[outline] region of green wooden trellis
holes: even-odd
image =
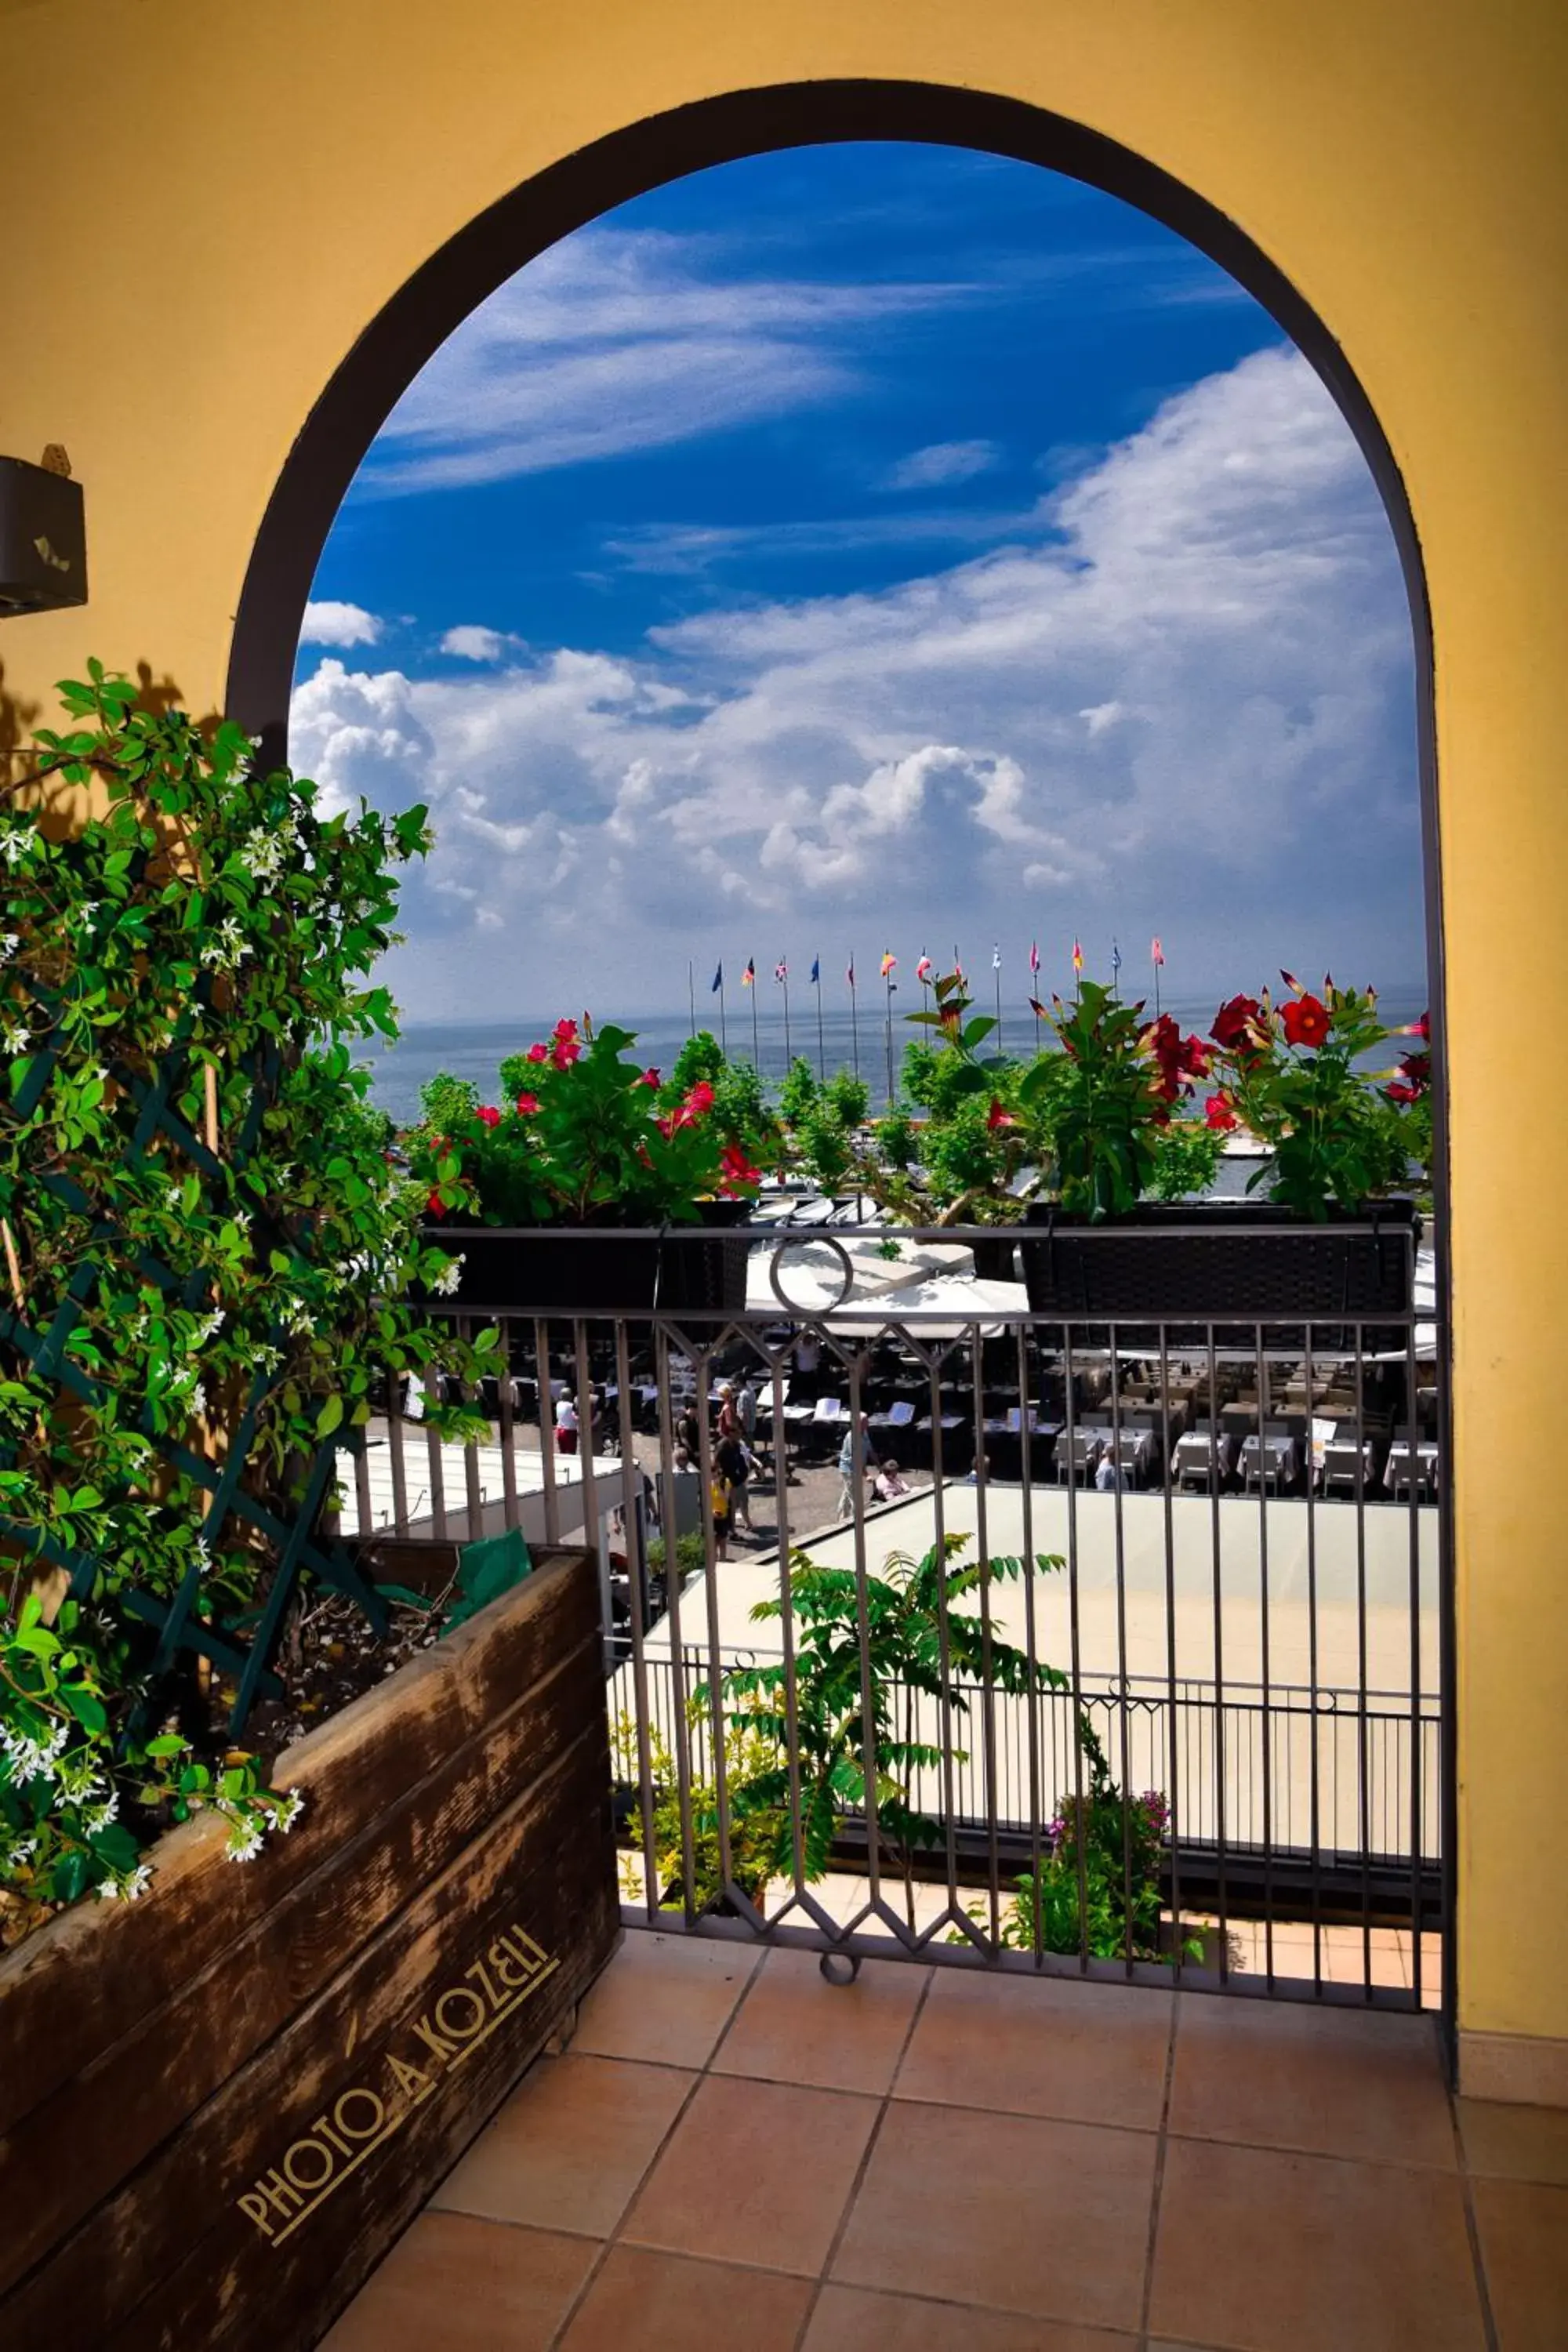
[[[321,1535],[316,1524],[339,1450],[363,1443],[357,1432],[343,1428],[320,1442],[306,1468],[300,1502],[291,1517],[279,1514],[247,1491],[241,1483],[267,1387],[267,1374],[256,1373],[220,1465],[153,1426],[151,1402],[136,1423],[140,1435],[163,1462],[205,1490],[209,1497],[200,1534],[210,1551],[231,1519],[263,1536],[278,1560],[265,1602],[249,1628],[236,1620],[205,1622],[195,1613],[203,1588],[199,1555],[171,1601],[135,1587],[121,1590],[122,1605],[157,1633],[153,1678],[184,1649],[204,1656],[237,1681],[228,1722],[230,1738],[238,1736],[258,1696],[282,1692],[270,1663],[290,1601],[305,1576],[354,1601],[379,1635],[387,1632],[386,1608],[338,1539]],[[198,979],[195,1003],[182,1017],[153,1083],[112,1058],[110,1072],[138,1115],[123,1157],[132,1165],[144,1164],[155,1139],[172,1144],[208,1182],[238,1174],[251,1155],[283,1067],[277,1046],[258,1047],[238,1065],[251,1082],[250,1099],[226,1160],[220,1159],[178,1114],[173,1100],[193,1067],[190,1040],[197,1012],[211,1003],[211,979],[205,972]],[[0,1311],[0,1358],[7,1350],[89,1407],[107,1402],[107,1388],[67,1356],[68,1343],[109,1263],[127,1248],[113,1222],[96,1217],[89,1196],[67,1174],[50,1171],[37,1180],[63,1206],[90,1223],[90,1248],[47,1313],[29,1316],[14,1304]],[[0,1532],[25,1553],[66,1571],[79,1598],[90,1592],[104,1562],[48,1530],[17,1520],[0,1507]],[[198,1303],[206,1279],[199,1269],[183,1276],[143,1250],[131,1259],[140,1276],[189,1308]],[[61,1054],[59,1024],[37,1052],[13,1107],[16,1118],[27,1118],[42,1098]],[[263,1232],[297,1256],[309,1256],[310,1234],[283,1230],[263,1207],[252,1213]],[[0,1466],[14,1465],[17,1448],[0,1444]],[[35,999],[55,1010],[60,999],[35,987]],[[280,1320],[268,1332],[274,1346],[287,1337]]]

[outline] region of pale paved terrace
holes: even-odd
[[[539,2062],[327,2339],[331,2352],[666,2352],[734,2345],[760,2352],[1161,2352],[1178,2347],[1254,2352],[1552,2352],[1568,2344],[1568,2115],[1449,2101],[1431,2020],[868,1961],[853,1988],[826,1985],[812,1954],[634,1932],[585,2005],[569,2053]]]

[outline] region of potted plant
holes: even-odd
[[[761,1181],[762,1138],[734,1131],[720,1114],[715,1086],[703,1077],[677,1091],[631,1056],[632,1032],[561,1019],[549,1037],[501,1065],[507,1097],[500,1107],[478,1103],[470,1089],[443,1075],[424,1090],[425,1122],[406,1139],[414,1175],[426,1200],[426,1239],[459,1248],[458,1276],[447,1295],[467,1311],[556,1315],[688,1310],[733,1312],[744,1305],[747,1244],[743,1238],[666,1243],[670,1227],[738,1225]]]
[[[1362,1068],[1367,1054],[1395,1034],[1379,1021],[1373,994],[1326,985],[1321,999],[1286,974],[1290,999],[1235,997],[1220,1008],[1207,1039],[1184,1035],[1168,1014],[1152,1021],[1093,982],[1050,1013],[1068,1071],[1056,1109],[1057,1200],[1032,1207],[1024,1265],[1033,1308],[1072,1318],[1290,1321],[1404,1313],[1409,1306],[1417,1223],[1413,1202],[1394,1190],[1406,1178],[1414,1124]],[[1163,1139],[1202,1079],[1212,1081],[1203,1123],[1217,1138],[1244,1128],[1266,1146],[1268,1156],[1249,1186],[1262,1200],[1161,1204],[1153,1180]]]

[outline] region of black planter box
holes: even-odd
[[[1031,1311],[1077,1320],[1289,1323],[1407,1313],[1419,1222],[1412,1201],[1374,1202],[1357,1214],[1336,1210],[1321,1224],[1267,1202],[1240,1202],[1143,1206],[1124,1216],[1093,1226],[1087,1216],[1037,1204],[1029,1211],[1021,1249]]]
[[[443,1301],[467,1315],[569,1316],[697,1312],[733,1314],[744,1309],[751,1234],[742,1228],[749,1202],[716,1202],[701,1204],[700,1224],[672,1227],[663,1235],[620,1232],[609,1225],[586,1238],[565,1237],[556,1229],[428,1225],[423,1229],[423,1241],[463,1256],[458,1288]]]
[[[1016,1254],[1017,1237],[1015,1230],[1009,1229],[993,1238],[989,1236],[970,1242],[977,1279],[1012,1282],[1017,1279]]]

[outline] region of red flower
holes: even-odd
[[[537,1113],[539,1107],[539,1099],[532,1092],[523,1092],[517,1097],[516,1108],[519,1114],[526,1117]]]
[[[1233,1131],[1239,1124],[1231,1103],[1224,1093],[1220,1092],[1210,1097],[1205,1103],[1205,1118],[1208,1129],[1222,1132]]]
[[[536,1043],[528,1049],[525,1058],[531,1064],[542,1064],[551,1057],[549,1049],[543,1043]]]
[[[1318,997],[1305,992],[1297,1000],[1281,1007],[1281,1017],[1286,1041],[1291,1045],[1321,1046],[1330,1035],[1331,1021],[1327,1009]]]
[[[699,1080],[691,1087],[682,1107],[689,1120],[695,1120],[711,1109],[714,1100],[714,1088],[707,1080]]]
[[[1209,1034],[1223,1050],[1230,1050],[1251,1043],[1249,1032],[1260,1018],[1261,1009],[1258,1002],[1244,995],[1237,995],[1220,1006]]]
[[[652,1089],[657,1089],[660,1083],[660,1072],[655,1067],[650,1066],[641,1074],[636,1083]]]
[[[731,1141],[724,1146],[721,1157],[719,1189],[721,1192],[731,1195],[742,1190],[756,1187],[761,1181],[761,1171],[751,1165],[743,1150],[738,1143]]]
[[[1412,1104],[1418,1099],[1417,1089],[1397,1081],[1389,1085],[1385,1090],[1386,1099],[1393,1105],[1403,1107]]]
[[[1184,1075],[1196,1078],[1207,1076],[1211,1058],[1210,1050],[1204,1041],[1194,1034],[1190,1035],[1182,1043],[1180,1066]]]
[[[999,1098],[992,1098],[986,1122],[989,1132],[1016,1127],[1019,1121],[1013,1114],[1006,1110]]]
[[[552,1042],[549,1049],[549,1058],[553,1067],[559,1070],[564,1069],[580,1058],[582,1049],[576,1023],[568,1017],[558,1022],[552,1034]]]
[[[479,1120],[489,1128],[494,1129],[500,1125],[501,1113],[494,1107],[484,1106],[478,1108],[476,1115]]]
[[[446,1211],[438,1190],[432,1189],[426,1201],[426,1213],[435,1218],[441,1218]]]

